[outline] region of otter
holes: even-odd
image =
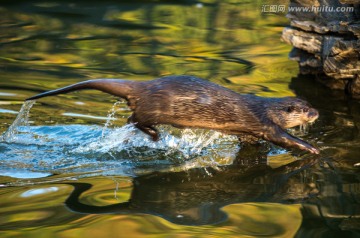
[[[253,95],[241,94],[219,85],[194,76],[180,75],[182,76],[168,76],[148,81],[141,82],[117,79],[97,79],[85,81],[65,87],[45,92],[29,98],[25,100],[33,100],[48,96],[66,93],[78,90],[91,89],[99,90],[127,100],[128,106],[134,112],[128,119],[128,123],[132,123],[139,129],[150,136],[155,141],[159,140],[159,135],[155,125],[165,124],[180,128],[195,128],[212,129],[227,134],[241,136],[245,134],[258,139],[263,139],[285,148],[295,148],[319,155],[319,149],[287,133],[285,129],[316,121],[319,115],[318,111],[310,106],[306,101],[294,97],[274,98],[266,98]]]

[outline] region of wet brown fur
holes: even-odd
[[[159,138],[155,126],[161,124],[166,124],[182,128],[194,127],[211,129],[234,135],[248,134],[257,138],[264,139],[286,148],[296,148],[318,154],[319,150],[307,143],[287,133],[284,129],[311,122],[317,119],[319,113],[305,101],[293,97],[279,98],[265,98],[252,95],[243,95],[221,86],[196,77],[185,76],[170,76],[144,82],[139,82],[114,79],[103,79],[86,81],[63,88],[49,91],[27,99],[30,100],[52,95],[85,89],[96,89],[126,99],[133,114],[129,119],[129,123],[134,123],[137,128],[150,135],[155,142]]]

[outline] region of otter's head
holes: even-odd
[[[291,97],[285,97],[287,98],[282,98],[271,101],[267,106],[267,115],[269,119],[279,126],[284,129],[306,124],[314,122],[319,116],[319,114],[317,110],[311,107],[309,103],[303,100],[297,98]]]

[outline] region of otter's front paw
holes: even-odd
[[[307,144],[303,144],[299,147],[303,150],[306,150],[307,151],[314,154],[320,154],[320,150],[319,149],[314,147],[314,146]]]

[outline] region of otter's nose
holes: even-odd
[[[308,117],[311,118],[315,118],[315,119],[319,117],[319,114],[317,110],[315,109],[310,109],[308,113]]]

